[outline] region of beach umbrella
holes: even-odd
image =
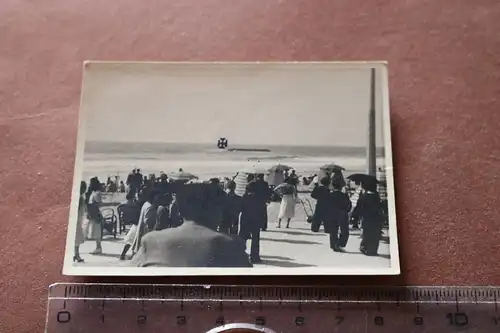
[[[269,172],[280,172],[287,171],[293,168],[287,165],[281,164],[277,164],[268,169]]]
[[[198,179],[199,178],[195,175],[188,172],[182,171],[177,171],[179,172],[174,172],[170,173],[170,178],[171,178],[177,181],[189,181],[194,179]]]
[[[345,171],[345,168],[339,165],[333,164],[333,163],[331,164],[326,164],[320,167],[321,170],[332,171],[340,170],[341,171]]]
[[[269,184],[270,185],[277,186],[283,183],[284,183],[285,179],[283,172],[272,172],[272,171],[266,176],[266,180]]]
[[[359,173],[355,173],[348,176],[347,179],[349,179],[356,182],[372,182],[376,184],[379,182],[376,177],[366,174]]]

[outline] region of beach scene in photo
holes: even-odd
[[[391,149],[386,134],[383,76],[385,67],[356,65],[352,67],[329,64],[261,64],[89,63],[85,68],[73,206],[70,218],[66,262],[74,268],[65,271],[85,274],[85,268],[104,276],[108,267],[137,268],[137,275],[157,275],[159,271],[179,275],[183,268],[221,268],[216,274],[231,274],[231,268],[250,269],[249,274],[306,274],[322,274],[327,271],[354,274],[365,272],[393,273],[399,271],[398,258],[393,256],[395,223],[392,217],[393,202],[388,202],[387,170],[393,168],[386,152]]]
[[[214,178],[233,178],[237,173],[255,169],[265,171],[278,163],[292,166],[299,176],[309,177],[318,174],[322,165],[335,163],[346,167],[344,175],[363,172],[367,169],[366,151],[365,147],[291,146],[277,146],[237,145],[245,151],[233,151],[218,148],[216,144],[178,144],[103,142],[88,142],[86,146],[84,165],[84,180],[97,176],[104,182],[109,177],[125,181],[130,170],[139,167],[144,175],[154,174],[159,175],[162,171],[168,174],[181,168],[197,176],[202,182]],[[277,202],[270,203],[267,207],[269,223],[265,236],[261,238],[262,261],[254,267],[271,268],[315,267],[327,266],[376,268],[389,266],[389,238],[386,229],[379,248],[380,257],[376,258],[365,257],[358,251],[361,240],[361,231],[357,229],[350,229],[351,238],[346,251],[351,252],[351,256],[344,254],[324,250],[328,246],[328,236],[322,229],[320,233],[311,233],[311,224],[307,222],[309,215],[314,212],[315,200],[309,196],[315,185],[299,183],[299,196],[304,205],[297,203],[296,214],[289,230],[276,228],[280,206]],[[118,266],[127,266],[118,260],[125,243],[125,232],[119,234],[115,237],[110,233],[105,231],[103,238],[103,250],[106,255],[90,255],[94,248],[91,242],[83,243],[80,251],[86,259],[86,263],[74,263],[86,267],[105,265]],[[117,214],[116,207],[125,200],[125,193],[105,193],[103,209],[108,215]],[[382,147],[376,160],[379,166],[385,165]],[[357,257],[354,261],[353,254]]]

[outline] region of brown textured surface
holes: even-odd
[[[499,204],[500,166],[500,56],[500,3],[496,0],[370,0],[333,1],[329,0],[278,0],[134,1],[2,0],[0,7],[0,250],[0,332],[35,332],[43,329],[47,286],[52,282],[73,280],[60,275],[65,239],[76,135],[82,61],[91,59],[104,60],[389,60],[393,135],[402,266],[403,276],[388,278],[329,278],[245,279],[241,278],[197,279],[156,279],[157,282],[334,283],[459,284],[500,284]]]

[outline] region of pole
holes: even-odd
[[[377,176],[376,160],[376,139],[375,116],[375,70],[373,67],[371,70],[370,101],[368,132],[367,160],[368,174],[372,176]]]

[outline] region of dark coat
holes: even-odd
[[[362,240],[360,248],[365,254],[372,255],[376,255],[378,250],[379,243],[384,222],[383,207],[378,193],[368,192],[359,197],[354,213],[362,219]]]
[[[159,231],[154,231],[149,233],[143,237],[140,249],[129,263],[128,266],[140,267],[252,267],[245,249],[245,243],[238,237],[219,233],[211,229],[187,220],[180,226],[176,228],[171,228]]]
[[[231,224],[235,221],[237,222],[239,218],[239,216],[242,210],[242,197],[234,193],[228,193],[225,197],[225,199],[223,219],[226,224]]]
[[[265,204],[262,203],[262,199],[258,194],[254,193],[245,193],[242,198],[241,215],[241,227],[250,229],[255,228],[260,228],[264,220],[267,215],[267,210]]]
[[[329,233],[332,231],[336,233],[338,229],[335,227],[344,224],[348,224],[349,213],[351,209],[352,204],[348,195],[340,191],[333,191],[330,193],[329,206],[330,216],[325,224],[325,232]]]
[[[320,185],[315,187],[311,193],[311,197],[316,200],[317,200],[315,208],[314,213],[315,218],[322,220],[327,217],[331,213],[330,200],[330,191],[328,187]]]

